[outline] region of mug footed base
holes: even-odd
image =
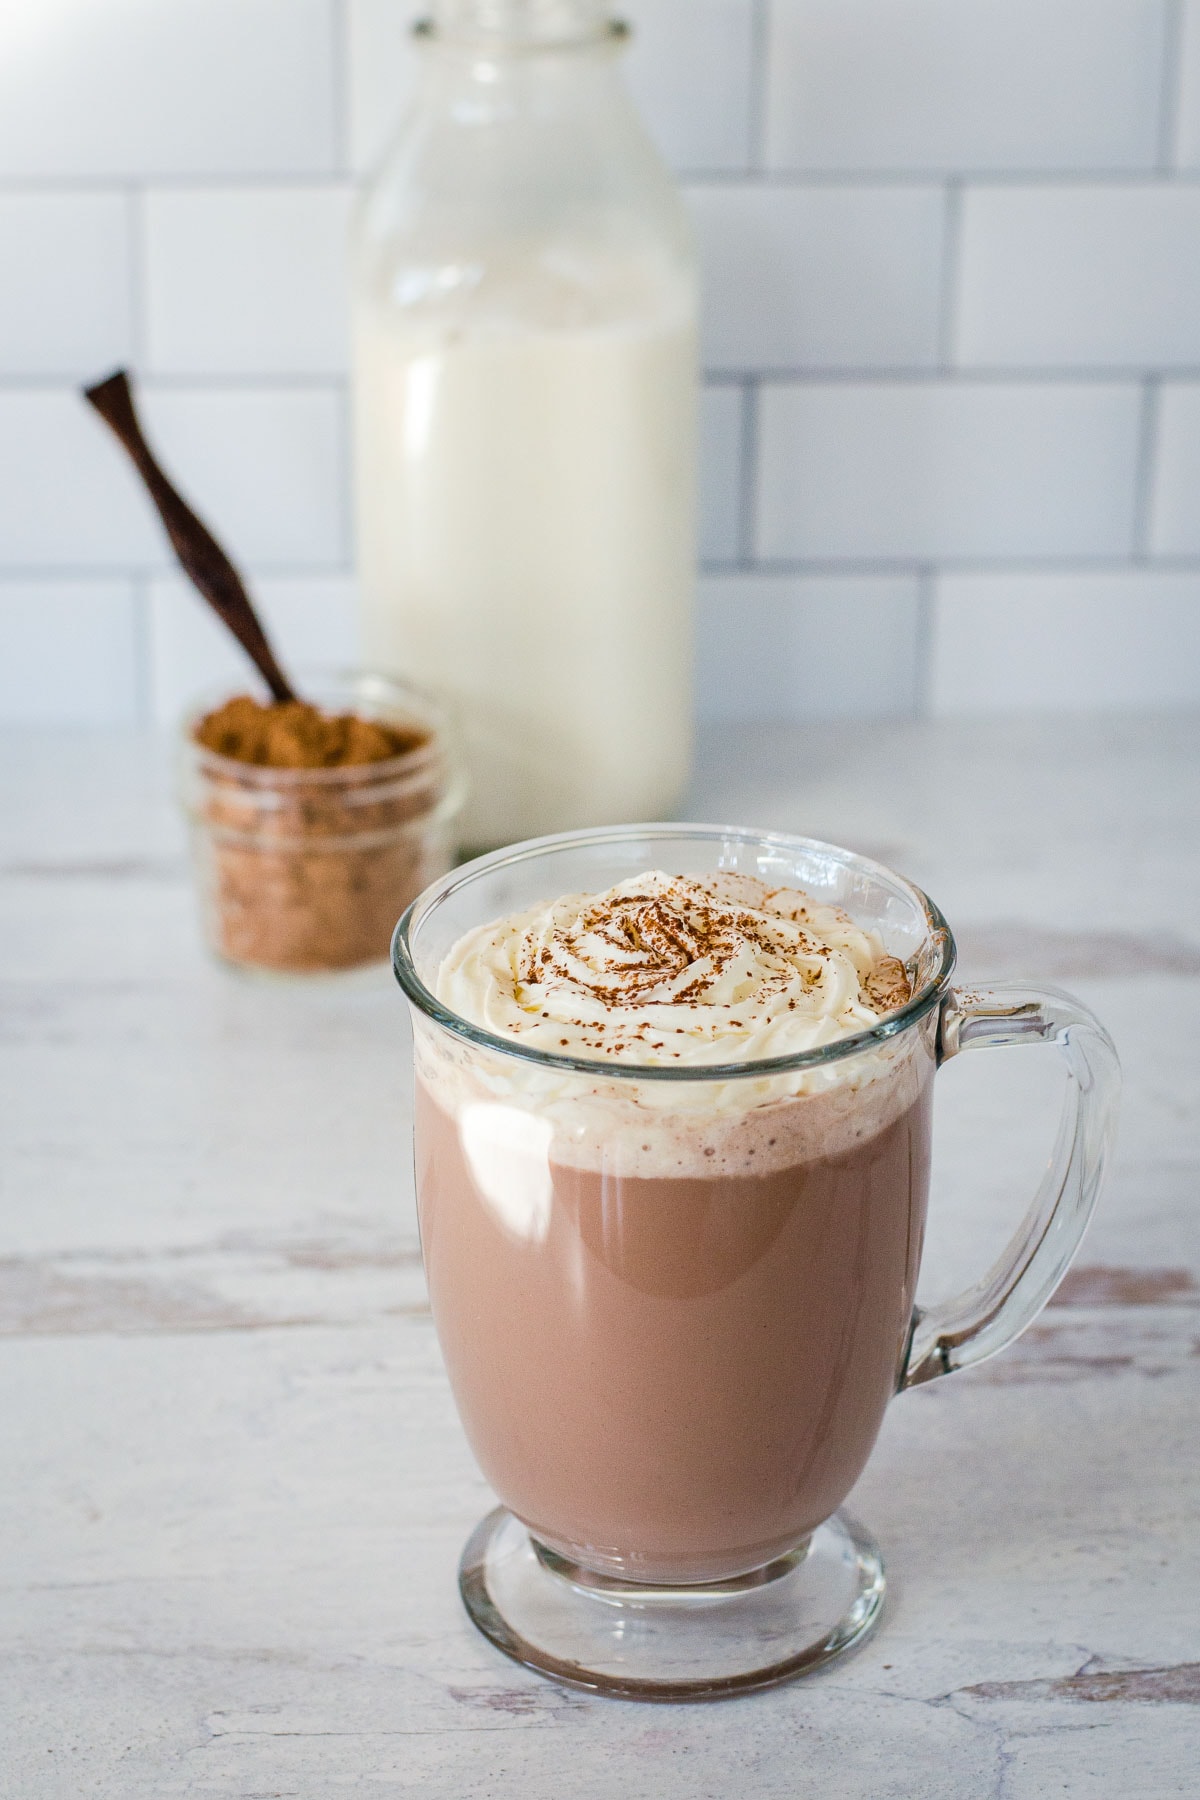
[[[885,1586],[882,1560],[872,1537],[845,1513],[834,1514],[804,1544],[766,1567],[729,1581],[686,1587],[644,1585],[593,1574],[535,1542],[525,1527],[503,1507],[483,1518],[464,1549],[459,1572],[460,1591],[469,1616],[484,1635],[511,1659],[558,1681],[608,1696],[670,1701],[719,1698],[774,1685],[822,1667],[864,1641],[879,1620]]]

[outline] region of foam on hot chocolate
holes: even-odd
[[[516,1155],[523,1127],[510,1114],[514,1106],[537,1113],[559,1162],[670,1177],[764,1172],[844,1150],[888,1125],[912,1100],[927,1071],[927,1058],[913,1058],[909,1033],[844,1060],[779,1074],[704,1080],[703,1069],[797,1054],[866,1030],[910,998],[908,975],[874,932],[862,929],[841,909],[746,875],[687,877],[648,872],[599,894],[571,894],[476,928],[454,944],[437,974],[437,997],[457,1014],[518,1045],[596,1062],[596,1079],[484,1051],[438,1034],[421,1035],[417,1058],[424,1080],[454,1113],[471,1105],[477,1131],[502,1139]],[[625,1074],[628,1065],[695,1071],[694,1082],[636,1081]]]
[[[597,895],[571,894],[478,928],[455,944],[439,971],[438,997],[463,1017],[529,1047],[589,1059],[661,1067],[752,1062],[807,1051],[871,1026],[910,996],[903,965],[887,954],[877,934],[861,929],[839,908],[746,875],[718,874],[698,879],[649,871]]]

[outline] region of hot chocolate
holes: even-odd
[[[927,1185],[932,1044],[920,1028],[818,1070],[740,1071],[871,1026],[910,996],[905,968],[841,911],[749,877],[645,875],[598,896],[572,896],[469,932],[442,962],[438,996],[459,1015],[527,1045],[580,1059],[568,1073],[419,1033],[416,1148],[422,1238],[435,1320],[460,1413],[484,1475],[540,1541],[592,1569],[650,1582],[699,1583],[742,1574],[792,1550],[841,1503],[868,1458],[903,1355],[920,1255]],[[684,1069],[696,1079],[613,1080],[605,1064]]]
[[[417,1147],[423,1241],[433,1309],[457,1404],[480,1467],[500,1497],[540,1540],[592,1568],[670,1583],[707,1581],[753,1569],[793,1548],[841,1503],[864,1467],[892,1392],[913,1300],[922,1238],[929,1141],[928,1087],[883,1129],[837,1154],[801,1159],[760,1174],[618,1176],[549,1160],[551,1190],[543,1237],[517,1235],[478,1184],[456,1123],[423,1084],[418,1090]]]
[[[953,933],[933,901],[901,876],[833,844],[734,827],[665,824],[585,831],[513,846],[444,877],[417,900],[396,928],[392,960],[415,1025],[417,1200],[434,1318],[460,1414],[479,1461],[501,1498],[469,1535],[459,1565],[459,1591],[473,1623],[509,1658],[593,1693],[662,1700],[698,1699],[761,1688],[823,1666],[863,1640],[880,1619],[886,1581],[879,1546],[843,1505],[869,1454],[889,1397],[994,1355],[1034,1319],[1070,1262],[1093,1207],[1112,1136],[1118,1067],[1110,1039],[1086,1006],[1027,984],[955,990]],[[977,1047],[1056,1044],[1069,1073],[1058,1141],[1031,1205],[996,1265],[962,1293],[927,1308],[914,1305],[927,1190],[932,1078],[936,1063]]]

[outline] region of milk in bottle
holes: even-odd
[[[406,124],[360,207],[355,230],[354,394],[358,541],[367,660],[442,693],[459,715],[473,787],[462,839],[476,847],[576,826],[668,815],[686,776],[689,746],[697,288],[690,236],[680,199],[623,93],[616,65],[624,36],[594,0],[446,0],[419,36],[423,68]]]

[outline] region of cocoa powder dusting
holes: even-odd
[[[905,1005],[912,996],[912,985],[904,965],[895,956],[883,955],[862,985],[862,990],[870,1002],[882,1016]]]

